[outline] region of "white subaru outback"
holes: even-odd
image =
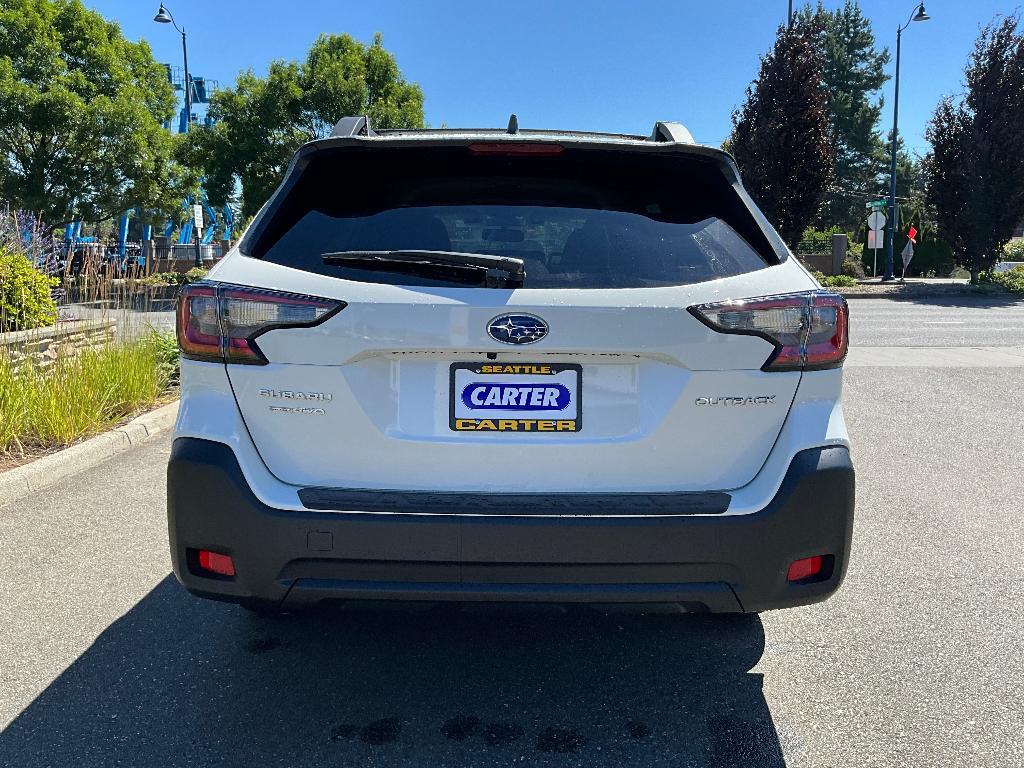
[[[668,605],[695,612],[754,612],[821,601],[838,589],[847,568],[853,523],[854,477],[840,397],[848,334],[848,307],[841,296],[823,290],[793,257],[745,192],[731,157],[720,150],[695,144],[682,125],[658,122],[651,137],[517,130],[373,130],[365,118],[344,118],[330,136],[299,149],[281,185],[234,249],[210,272],[208,280],[183,289],[176,326],[182,355],[182,397],[168,471],[169,542],[176,577],[193,594],[273,612],[330,600],[498,601]]]

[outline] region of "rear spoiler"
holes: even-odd
[[[373,137],[440,133],[449,134],[468,134],[582,136],[657,142],[667,142],[689,144],[696,144],[691,132],[682,124],[677,122],[661,121],[656,122],[650,136],[646,137],[634,135],[591,132],[532,129],[520,130],[517,115],[511,114],[507,129],[396,129],[376,131],[371,127],[369,115],[342,117],[335,125],[331,133],[331,138],[344,138],[360,136]]]

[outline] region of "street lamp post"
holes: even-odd
[[[161,2],[158,12],[155,16],[153,21],[165,24],[170,23],[181,35],[182,40],[184,71],[184,86],[185,116],[184,127],[185,133],[190,129],[192,101],[192,85],[188,67],[186,30],[178,27],[171,14]],[[202,267],[201,243],[199,229],[194,227],[196,232],[195,239],[195,267]]]
[[[929,20],[930,16],[926,13],[923,1],[918,6],[907,23],[897,29],[896,58],[894,93],[894,113],[891,143],[891,156],[889,210],[889,234],[886,250],[886,257],[883,281],[891,281],[894,277],[894,243],[898,225],[898,218],[896,206],[896,178],[898,134],[899,86],[900,71],[901,37],[902,33],[912,22]]]

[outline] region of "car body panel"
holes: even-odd
[[[285,483],[374,488],[488,490],[570,490],[581,487],[639,490],[730,489],[748,483],[764,462],[781,429],[801,375],[760,371],[775,347],[758,337],[717,334],[691,316],[686,307],[728,296],[810,287],[804,273],[789,262],[748,275],[682,287],[621,290],[509,290],[383,286],[309,275],[235,254],[218,271],[220,279],[345,300],[347,308],[315,328],[273,330],[256,342],[271,364],[264,366],[230,366],[228,371],[245,423],[268,468]],[[488,353],[498,362],[563,362],[583,365],[583,429],[573,434],[454,433],[449,427],[449,369],[455,362],[488,362]],[[504,312],[522,312],[542,317],[551,328],[547,338],[514,351],[487,335],[488,321]],[[731,406],[698,405],[699,398],[765,398]],[[331,401],[300,402],[268,393],[318,393]],[[504,464],[531,467],[530,472],[504,473],[496,469]]]

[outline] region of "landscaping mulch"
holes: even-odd
[[[840,287],[832,289],[848,298],[873,298],[906,299],[940,297],[1008,297],[1014,295],[997,286],[986,284],[974,286],[964,282],[932,282],[924,280],[909,280],[905,283],[893,283],[863,282],[851,287]]]

